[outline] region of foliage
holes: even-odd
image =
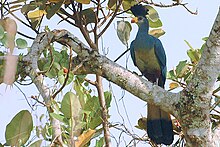
[[[44,80],[48,80],[54,85],[58,85],[51,88],[52,93],[50,106],[47,106],[39,97],[32,97],[33,100],[51,110],[48,117],[43,114],[39,118],[40,125],[33,124],[32,115],[27,110],[23,110],[16,115],[6,127],[6,141],[5,145],[18,146],[40,146],[43,141],[51,143],[53,134],[52,125],[50,121],[51,118],[61,121],[62,136],[64,144],[69,145],[73,140],[76,146],[88,146],[94,138],[96,147],[100,147],[104,145],[104,137],[101,135],[103,130],[100,126],[104,120],[101,116],[102,110],[100,106],[100,101],[97,95],[92,93],[94,84],[87,79],[88,75],[75,75],[71,70],[76,67],[70,68],[72,52],[71,48],[63,46],[58,49],[55,44],[50,44],[43,52],[38,60],[38,64],[39,74],[43,75]],[[35,35],[39,34],[42,30],[46,32],[50,31],[49,26],[45,26],[44,21],[46,19],[56,21],[57,24],[65,22],[73,27],[79,28],[83,36],[91,48],[96,49],[98,40],[117,16],[124,16],[117,23],[117,34],[120,41],[128,48],[128,43],[132,27],[130,23],[127,19],[133,17],[130,11],[130,7],[138,3],[140,1],[132,0],[109,0],[105,2],[86,0],[20,0],[16,0],[11,2],[1,2],[2,15],[11,14],[18,21],[27,28],[31,29],[36,34],[31,36],[20,33],[20,37],[16,37],[17,31],[17,27],[15,21],[4,16],[0,21],[0,45],[10,49],[11,52],[17,49],[23,49],[18,59],[17,71],[15,77],[15,82],[22,84],[26,84],[29,79],[29,74],[24,69],[30,65],[22,60],[25,55],[23,51],[29,52],[31,48],[28,45],[28,39],[34,39]],[[168,72],[167,78],[171,80],[170,87],[170,91],[180,87],[184,88],[191,79],[202,52],[204,45],[199,49],[195,49],[186,41],[190,49],[186,52],[190,60],[180,61],[178,65],[172,70]],[[158,37],[166,33],[162,28],[162,22],[155,8],[143,2],[149,10],[148,18],[150,27],[149,34]],[[213,93],[214,103],[212,109],[213,111],[220,102],[220,98],[217,94],[220,90],[218,86]],[[112,94],[109,90],[104,92],[107,109],[111,107]],[[4,67],[5,61],[0,59],[0,84],[3,83]],[[137,128],[145,131],[144,125],[147,118],[141,118],[138,122]],[[212,114],[214,128],[220,122],[219,115]],[[0,51],[0,57],[5,57],[8,51]],[[31,133],[38,139],[30,140]],[[16,13],[21,13],[23,18],[21,20]],[[56,98],[61,96],[61,101]],[[56,88],[64,86],[64,88]],[[58,95],[54,95],[57,91]],[[181,130],[178,132],[180,135]]]

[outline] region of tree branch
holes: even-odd
[[[42,33],[40,34],[39,34],[33,43],[31,47],[31,50],[29,54],[22,59],[30,64],[30,66],[27,66],[25,69],[28,74],[29,72],[29,75],[33,82],[36,86],[40,93],[43,98],[46,105],[49,113],[53,111],[50,106],[51,104],[51,93],[49,89],[43,82],[43,76],[42,74],[38,75],[38,71],[39,71],[37,62],[40,56],[42,51],[50,45],[51,40],[50,35],[48,37],[44,37],[48,35],[45,35],[46,34]],[[53,133],[53,139],[55,139],[56,137],[57,142],[62,145],[63,143],[61,135],[62,133],[59,120],[58,120],[51,117],[50,116]],[[41,43],[42,36],[44,39],[43,43]]]

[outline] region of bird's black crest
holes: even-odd
[[[137,17],[138,16],[146,16],[147,15],[149,10],[144,6],[140,4],[135,4],[137,5],[132,6],[130,9],[133,14],[133,15]]]

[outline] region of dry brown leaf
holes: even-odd
[[[3,26],[5,30],[7,33],[7,43],[6,41],[7,46],[10,50],[11,55],[13,51],[15,46],[15,42],[14,39],[15,41],[15,36],[17,32],[17,25],[15,21],[15,20],[12,19],[8,17],[4,19],[4,26]]]
[[[97,131],[93,130],[91,130],[91,129],[87,131],[80,135],[75,143],[75,147],[82,147],[88,143],[95,133]]]
[[[175,89],[175,88],[179,87],[179,84],[175,82],[173,82],[169,84],[169,88],[171,89]]]
[[[8,85],[12,85],[15,80],[15,79],[17,64],[18,57],[13,55],[8,54],[6,57],[5,70],[4,75],[3,82]]]

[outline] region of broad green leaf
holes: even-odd
[[[64,121],[64,116],[61,115],[56,113],[50,113],[50,116],[62,122]]]
[[[76,2],[84,4],[89,4],[91,0],[76,0]]]
[[[192,73],[189,69],[189,71],[187,71],[183,78],[184,78],[184,80],[187,84],[190,80],[190,78]]]
[[[148,16],[152,22],[157,22],[159,18],[159,15],[155,9],[151,6],[148,5],[144,7],[148,7],[146,8],[150,11],[148,11]]]
[[[50,62],[47,62],[43,67],[43,71],[47,71],[45,75],[50,78],[52,78],[57,77],[58,73],[58,71],[59,71],[61,67],[60,67],[59,63],[55,62],[52,63],[52,66]]]
[[[4,31],[4,27],[3,29],[2,25],[0,25],[0,38],[1,40],[4,36],[5,34]]]
[[[129,22],[127,21],[118,21],[117,24],[117,34],[120,40],[124,45],[128,46],[128,41],[130,37],[130,33],[132,29],[132,28]]]
[[[155,28],[162,27],[162,23],[160,19],[156,20],[158,21],[152,21],[151,19],[147,19],[149,20],[149,25],[151,28]]]
[[[33,128],[33,124],[32,117],[29,111],[27,110],[23,110],[16,114],[15,116],[11,121],[6,127],[5,135],[6,141],[7,144],[11,146],[20,146],[25,144],[29,138],[32,130]]]
[[[198,63],[199,59],[200,59],[201,55],[200,51],[197,49],[198,50],[190,49],[188,51],[187,49],[187,54],[189,57],[192,63]]]
[[[53,51],[53,57],[55,62],[59,63],[62,58],[62,54],[59,54],[61,53],[57,51]],[[67,60],[68,63],[68,58],[64,59]]]
[[[62,5],[65,1],[66,0],[61,0],[57,3],[54,4],[56,5],[52,5],[51,8],[49,8],[46,15],[47,19],[50,19],[53,15],[54,17],[54,14],[58,12]]]
[[[117,0],[108,0],[108,5],[107,3],[108,7],[109,8],[111,9],[115,4],[116,4]]]
[[[104,137],[100,137],[102,138],[99,138],[99,140],[96,140],[96,142],[95,147],[103,147],[104,145]]]
[[[90,117],[90,121],[87,123],[89,124],[88,127],[92,129],[94,129],[100,125],[101,125],[102,121],[101,114],[101,109],[98,97],[93,96],[93,97],[89,99],[85,105],[84,110],[89,111],[91,112],[89,116]],[[112,96],[110,92],[104,92],[105,99],[107,108],[111,107],[110,106],[110,104],[112,97]]]
[[[7,36],[8,35],[4,34],[3,38],[0,39],[0,41],[6,48],[7,44]]]
[[[133,6],[139,2],[132,0],[123,0],[122,4],[123,10],[127,10],[130,9],[131,6]]]
[[[154,29],[149,31],[149,34],[157,38],[158,38],[166,33],[165,32],[164,30],[160,28],[161,29]]]
[[[71,92],[67,92],[64,96],[64,97],[61,103],[61,111],[64,115],[67,118],[76,117],[80,115],[81,106],[78,98],[75,94]]]
[[[93,8],[87,8],[89,9],[85,9],[80,13],[82,16],[83,23],[86,25],[90,23],[95,23],[96,21],[96,16],[94,11]]]
[[[42,141],[44,140],[38,140],[36,141],[29,146],[30,147],[41,147]]]
[[[22,49],[27,48],[27,44],[28,45],[26,40],[19,38],[17,39],[16,40],[16,44],[19,49]]]
[[[190,44],[188,41],[184,40],[185,42],[191,50],[195,50],[194,49]]]
[[[24,5],[23,6],[21,9],[21,13],[23,14],[26,14],[31,11],[35,10],[38,6],[32,3]]]
[[[187,60],[183,61],[180,61],[178,65],[176,66],[176,70],[175,70],[178,77],[181,78],[182,78],[183,74],[184,75],[188,68]]]
[[[176,79],[176,74],[175,76],[174,70],[170,70],[167,74],[167,79],[172,79],[170,80]]]
[[[60,71],[59,69],[58,76],[58,80],[60,84],[63,84],[67,75],[66,73],[65,75],[62,68]],[[67,81],[66,84],[67,85],[71,83],[73,81],[74,75],[72,72],[69,72],[69,76]]]

